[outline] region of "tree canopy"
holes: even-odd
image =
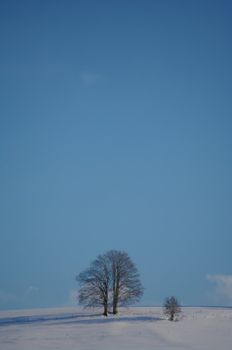
[[[89,267],[77,276],[77,280],[80,284],[80,287],[78,299],[80,304],[86,307],[93,306],[103,306],[104,310],[103,313],[106,317],[111,309],[114,315],[118,312],[118,306],[127,305],[139,301],[143,294],[143,288],[139,278],[139,274],[135,265],[127,253],[123,251],[111,250],[104,254],[100,255],[91,263]]]

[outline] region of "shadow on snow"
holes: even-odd
[[[7,326],[23,324],[49,323],[49,325],[70,324],[102,324],[116,322],[144,322],[144,321],[148,322],[159,321],[164,319],[158,317],[141,315],[123,316],[115,315],[117,316],[110,316],[106,317],[101,314],[95,314],[77,314],[55,315],[49,315],[37,316],[39,315],[31,316],[23,316],[9,317],[0,319],[0,326]]]

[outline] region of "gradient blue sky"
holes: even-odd
[[[126,250],[138,266],[145,289],[143,304],[160,304],[167,295],[175,294],[183,304],[227,305],[232,303],[232,280],[231,257],[232,235],[232,114],[232,40],[232,1],[181,0],[123,1],[8,0],[0,2],[0,32],[1,44],[0,67],[0,263],[0,309],[41,307],[71,305],[78,286],[74,278],[100,253],[112,248]]]

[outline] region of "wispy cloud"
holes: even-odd
[[[214,289],[212,297],[214,298],[214,301],[219,303],[226,304],[230,304],[232,301],[232,275],[226,275],[214,274],[216,275],[206,274],[206,279],[214,284]]]
[[[82,82],[86,87],[93,86],[102,81],[103,81],[103,76],[102,76],[99,74],[90,73],[85,71],[86,72],[82,72],[80,76]]]

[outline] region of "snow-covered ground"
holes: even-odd
[[[232,309],[226,308],[184,308],[178,322],[170,322],[163,317],[162,309],[157,307],[138,307],[134,308],[121,309],[119,315],[115,316],[104,317],[95,310],[84,311],[80,309],[74,308],[0,312],[0,350],[47,350],[51,349],[62,350],[151,350],[175,350],[179,349],[192,350],[232,350]]]

